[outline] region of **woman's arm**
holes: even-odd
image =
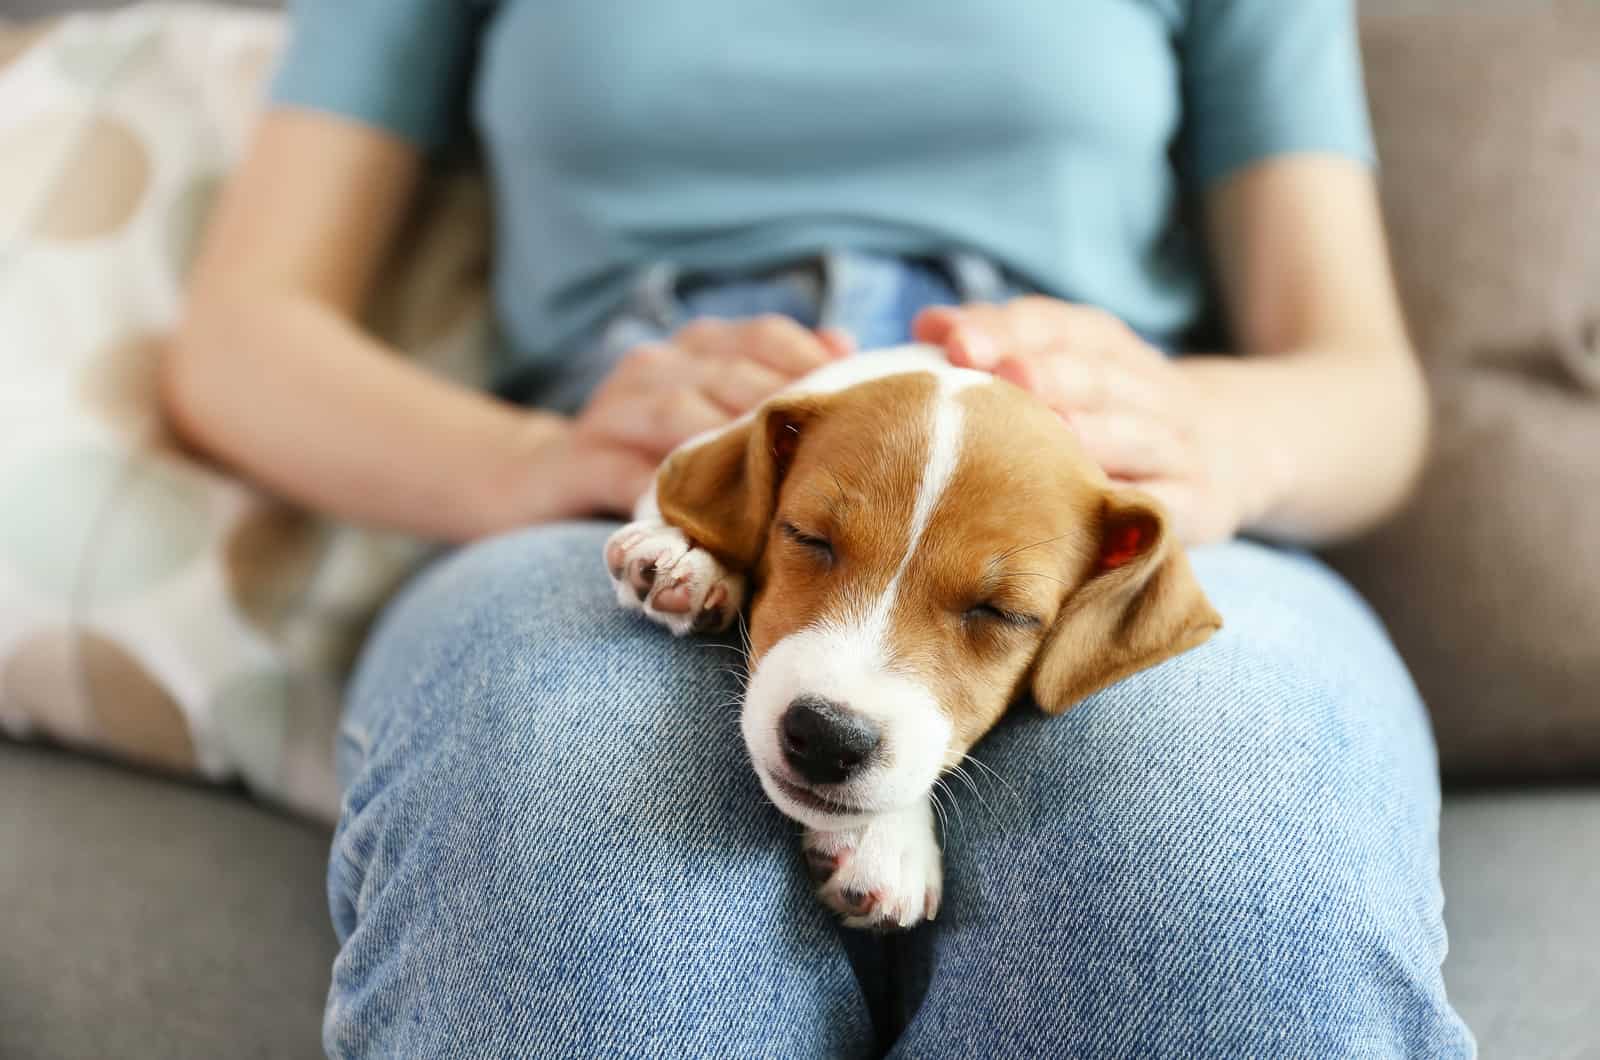
[[[1286,156],[1254,165],[1223,181],[1209,195],[1208,214],[1218,273],[1241,357],[1190,357],[1178,362],[1221,422],[1232,425],[1240,460],[1259,491],[1244,513],[1247,528],[1272,537],[1320,546],[1374,526],[1403,501],[1421,470],[1427,444],[1429,405],[1422,375],[1406,333],[1391,271],[1373,174],[1368,167],[1331,156]]]
[[[189,302],[164,361],[163,392],[168,414],[184,438],[295,501],[353,520],[390,526],[434,538],[460,540],[596,507],[625,506],[627,499],[605,495],[607,486],[636,489],[635,458],[610,453],[614,468],[596,468],[594,455],[582,462],[591,474],[574,476],[574,461],[564,458],[571,431],[558,417],[531,414],[431,376],[362,332],[355,320],[416,187],[422,165],[418,150],[401,140],[353,121],[282,107],[266,114],[248,157],[230,183],[210,227],[193,276]]]
[[[267,114],[247,161],[234,178],[212,224],[193,279],[188,308],[163,361],[163,395],[169,417],[185,439],[295,501],[355,521],[379,524],[440,540],[465,540],[545,520],[630,510],[663,455],[684,440],[742,413],[791,380],[850,350],[846,336],[814,333],[782,319],[690,323],[669,341],[642,346],[623,359],[575,421],[518,408],[432,376],[362,332],[355,320],[417,184],[422,162],[415,147],[370,126],[315,112],[281,108]]]

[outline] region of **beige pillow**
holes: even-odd
[[[262,496],[179,447],[160,422],[154,374],[160,337],[175,317],[194,244],[225,171],[238,160],[280,43],[283,16],[196,5],[153,4],[59,20],[44,29],[0,36],[0,734],[44,738],[166,770],[245,784],[272,801],[327,819],[337,808],[331,748],[342,680],[372,613],[425,553],[418,542],[337,525]],[[391,341],[435,369],[469,382],[482,381],[486,350],[487,197],[476,174],[450,171],[436,175],[383,283],[374,323]]]
[[[1481,778],[1592,773],[1600,769],[1600,4],[1574,1],[1510,11],[1368,16],[1361,21],[1368,82],[1382,163],[1381,182],[1401,290],[1435,390],[1436,450],[1416,500],[1391,526],[1332,557],[1385,618],[1433,713],[1444,769],[1453,776]]]

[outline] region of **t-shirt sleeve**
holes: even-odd
[[[1253,162],[1279,155],[1311,152],[1340,154],[1371,165],[1376,160],[1365,94],[1356,19],[1351,0],[1193,0],[1180,43],[1185,107],[1185,159],[1189,175],[1201,189]]]
[[[290,38],[270,92],[273,103],[322,110],[385,130],[428,150],[445,146],[456,133],[473,55],[481,5],[471,0],[292,0]]]

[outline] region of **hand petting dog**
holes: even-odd
[[[994,373],[1036,395],[1065,420],[1087,452],[1113,480],[1136,486],[1164,503],[1179,538],[1189,545],[1225,540],[1238,531],[1250,513],[1251,483],[1236,449],[1240,432],[1217,420],[1220,404],[1208,398],[1204,373],[1191,370],[1197,365],[1167,357],[1115,316],[1096,307],[1071,304],[1044,296],[1024,296],[1006,303],[927,308],[913,323],[914,338],[943,348],[953,364]]]

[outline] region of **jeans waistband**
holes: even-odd
[[[906,272],[920,262],[943,273],[959,302],[999,302],[1022,292],[993,261],[979,254],[961,251],[914,259],[856,250],[830,250],[822,254],[758,273],[730,274],[688,269],[673,262],[658,262],[646,268],[633,289],[626,312],[648,320],[666,332],[684,324],[683,297],[697,288],[736,279],[793,284],[805,291],[817,307],[818,327],[843,326],[859,316],[858,303],[873,299],[902,281]]]

